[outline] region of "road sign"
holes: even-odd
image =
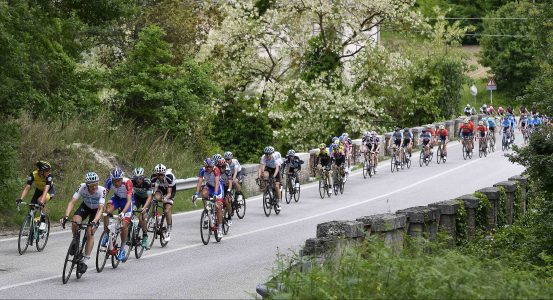
[[[486,88],[486,89],[490,91],[497,90],[497,85],[494,79],[492,78],[491,77],[488,81]]]
[[[473,97],[475,97],[477,95],[478,91],[477,87],[473,84],[472,85],[470,88],[470,92]]]

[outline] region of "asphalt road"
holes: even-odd
[[[108,263],[102,273],[96,273],[93,262],[95,258],[93,254],[88,270],[78,281],[74,274],[66,285],[62,285],[61,276],[64,259],[71,237],[69,230],[52,234],[45,250],[41,253],[30,247],[25,255],[19,256],[17,249],[16,238],[0,239],[0,298],[250,298],[255,297],[255,284],[265,281],[271,273],[277,253],[290,254],[292,250],[298,250],[307,238],[314,237],[317,223],[334,220],[352,220],[365,215],[395,211],[399,209],[451,199],[504,180],[523,171],[522,166],[511,164],[499,149],[485,158],[478,158],[477,154],[470,160],[463,160],[459,143],[451,142],[447,163],[438,165],[433,161],[429,166],[419,167],[417,152],[413,156],[413,165],[410,169],[391,174],[389,161],[382,162],[375,177],[365,180],[359,171],[351,173],[343,195],[320,199],[316,183],[303,185],[299,203],[284,204],[280,215],[265,216],[261,204],[260,197],[249,198],[245,219],[239,220],[235,219],[228,235],[219,243],[202,244],[199,230],[200,210],[174,215],[172,239],[166,248],[161,248],[158,243],[139,260],[131,256],[127,262],[114,269]]]

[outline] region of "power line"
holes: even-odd
[[[437,20],[441,19],[452,20],[523,20],[534,19],[536,18],[520,17],[447,17],[443,18],[428,18],[431,20]]]

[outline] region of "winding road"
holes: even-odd
[[[245,219],[239,221],[236,217],[228,235],[219,243],[202,244],[199,230],[200,210],[174,215],[172,239],[166,248],[161,248],[158,242],[138,260],[132,255],[127,262],[112,270],[109,261],[102,273],[97,273],[94,267],[95,253],[92,257],[87,272],[78,281],[73,274],[67,285],[62,284],[61,276],[64,259],[71,237],[70,231],[53,232],[45,250],[39,253],[31,246],[24,256],[18,255],[16,238],[0,239],[0,298],[210,298],[255,298],[255,284],[265,281],[271,273],[277,253],[290,254],[290,250],[297,251],[307,238],[314,237],[317,224],[333,220],[352,220],[365,215],[395,211],[401,209],[451,199],[504,180],[523,171],[523,167],[510,163],[500,150],[479,159],[477,151],[471,160],[463,160],[459,142],[450,142],[448,163],[437,165],[435,160],[428,166],[418,167],[418,153],[413,154],[412,169],[391,173],[389,160],[380,163],[376,176],[364,180],[360,171],[353,172],[347,181],[343,195],[320,199],[316,183],[302,185],[301,199],[298,203],[284,204],[281,214],[277,216],[273,214],[268,218],[264,215],[260,197],[249,198]],[[522,139],[519,133],[517,143]]]

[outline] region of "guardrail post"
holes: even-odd
[[[455,127],[454,129],[455,121],[453,120],[448,120],[444,122],[445,126],[445,129],[447,129],[448,133],[449,140],[451,140],[454,138],[455,132]]]
[[[407,216],[407,232],[410,236],[417,237],[427,237],[431,240],[435,239],[437,232],[437,225],[439,222],[439,215],[437,207],[417,206],[397,211],[396,214],[403,215]]]
[[[419,138],[419,136],[421,132],[423,127],[415,127],[411,129],[413,136],[413,148],[418,148]]]
[[[302,250],[302,255],[317,255],[326,254],[335,255],[338,253],[331,253],[335,251],[338,245],[356,243],[364,238],[365,234],[362,223],[357,221],[332,221],[323,223],[317,225],[317,234],[316,238],[311,238],[306,241]]]
[[[453,245],[456,243],[456,238],[457,234],[456,229],[456,221],[457,213],[459,209],[459,202],[456,200],[449,200],[430,204],[429,207],[436,207],[440,215],[439,218],[439,230],[446,232],[452,239],[450,244]]]
[[[391,154],[390,149],[389,151],[390,142],[392,134],[393,133],[385,133],[384,144],[385,144],[383,149],[385,154],[385,155],[390,156]]]

